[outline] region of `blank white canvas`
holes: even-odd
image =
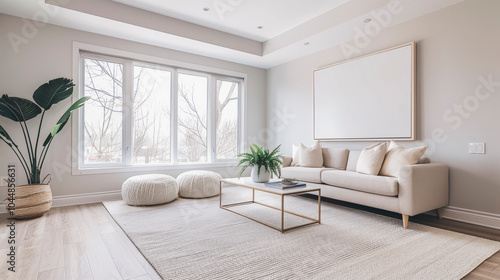
[[[413,137],[412,132],[413,113],[412,108],[413,97],[412,72],[412,45],[407,45],[402,47],[314,71],[314,97],[315,139],[322,140],[351,139],[386,139],[409,138]]]

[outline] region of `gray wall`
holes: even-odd
[[[373,37],[367,46],[361,49],[360,55],[369,53],[411,41],[417,41],[417,142],[402,143],[407,146],[430,144],[429,153],[433,161],[447,163],[450,167],[451,175],[451,192],[450,197],[452,206],[491,213],[500,214],[500,173],[499,167],[500,151],[497,145],[500,143],[499,120],[500,96],[500,38],[499,34],[500,20],[500,0],[469,0],[453,6],[391,28],[385,29],[377,36]],[[267,75],[267,101],[268,147],[282,144],[284,154],[291,154],[291,144],[302,142],[309,145],[313,143],[312,120],[312,91],[313,85],[312,74],[314,69],[346,59],[339,46],[269,69]],[[321,142],[324,147],[342,147],[359,150],[371,143],[365,142]],[[474,97],[476,88],[482,83],[477,79],[484,76],[487,80],[490,75],[494,81],[499,82],[492,89],[491,95],[484,86],[480,92],[479,98]],[[483,155],[468,154],[468,146],[469,142],[487,142],[487,153]],[[459,113],[451,112],[456,104],[465,107],[462,117]],[[286,118],[279,117],[275,114],[286,109],[289,114]]]
[[[7,94],[32,99],[32,94],[37,87],[53,78],[62,77],[72,78],[72,45],[73,41],[140,53],[162,58],[245,73],[248,75],[247,92],[247,99],[248,121],[247,125],[248,135],[257,135],[265,126],[265,93],[266,75],[265,70],[195,55],[113,38],[51,25],[39,27],[32,38],[28,38],[28,42],[19,46],[19,53],[15,52],[7,38],[10,32],[20,34],[26,21],[21,18],[0,14],[0,94]],[[51,184],[54,196],[80,194],[119,190],[124,180],[129,177],[139,173],[122,173],[72,176],[70,171],[71,137],[71,128],[69,125],[55,140],[47,158],[43,174],[53,173],[54,178]],[[70,99],[52,108],[45,120],[46,125],[43,133],[45,137],[59,118],[70,104]],[[15,156],[4,143],[0,143],[0,176],[6,176],[8,163],[15,162]],[[2,117],[0,122],[19,143],[22,139],[19,126],[14,125],[11,121]],[[233,167],[211,168],[226,176],[237,176],[237,170]],[[166,169],[160,172],[154,171],[175,176],[184,170]],[[21,167],[18,163],[18,178],[22,184],[26,181],[22,175]],[[5,197],[5,188],[1,189],[1,197]],[[39,121],[31,121],[32,129]]]

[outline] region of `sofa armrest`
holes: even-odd
[[[288,167],[290,166],[292,161],[292,157],[284,156],[282,156],[282,167]]]
[[[401,213],[407,215],[412,216],[443,207],[448,205],[449,201],[449,170],[447,165],[438,163],[431,163],[427,164],[409,165],[400,167],[399,174],[399,201]]]

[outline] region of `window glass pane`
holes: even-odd
[[[133,164],[153,164],[170,163],[170,102],[171,80],[171,72],[163,70],[135,66],[134,71],[133,124]]]
[[[103,163],[122,163],[122,139],[123,85],[123,65],[94,59],[84,58],[84,95],[92,97],[84,106],[84,164]]]
[[[207,104],[208,78],[185,74],[178,74],[178,162],[207,162]]]
[[[218,159],[232,159],[236,158],[238,151],[238,108],[239,84],[235,82],[222,81],[218,80],[217,82],[216,99],[216,114],[217,118],[216,129],[216,154]]]

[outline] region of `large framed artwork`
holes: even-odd
[[[415,113],[416,49],[415,41],[406,44],[383,50],[367,55],[320,68],[314,71],[313,112],[314,139],[332,141],[353,141],[396,140],[415,140]]]

